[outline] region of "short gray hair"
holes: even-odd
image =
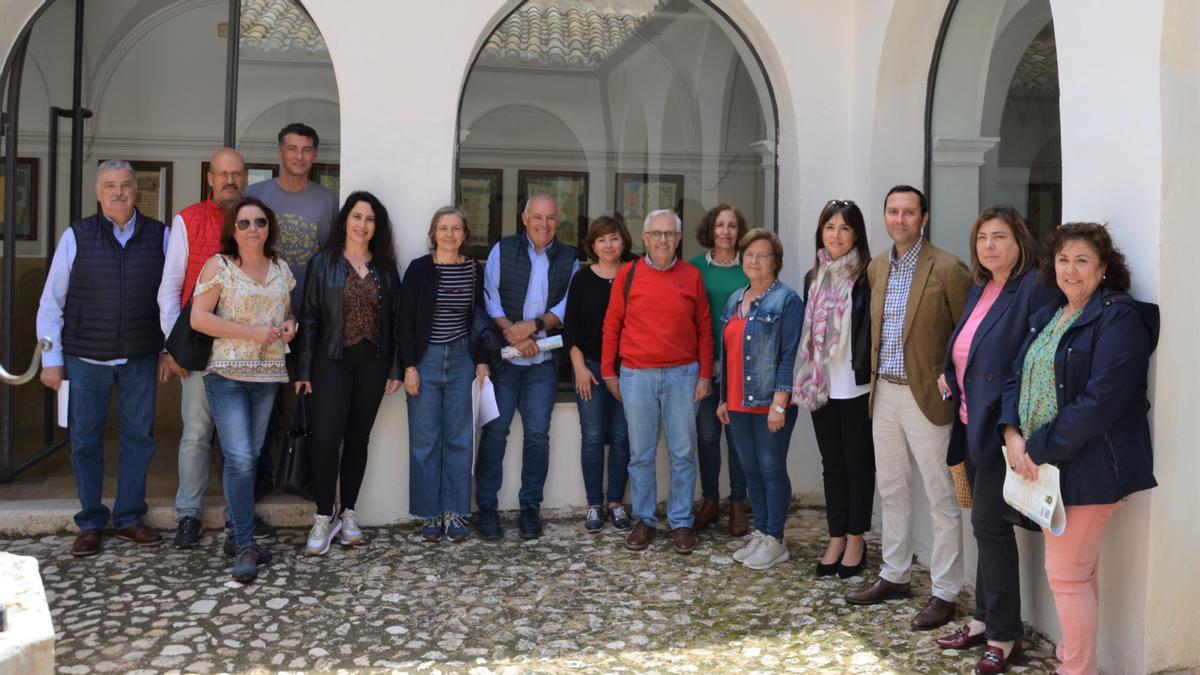
[[[554,205],[556,214],[561,215],[557,202],[557,200],[553,195],[546,193],[539,193],[529,197],[526,201],[522,214],[527,215],[529,211],[529,207],[535,199],[542,198],[548,198]]]
[[[105,172],[115,170],[122,170],[128,172],[130,176],[136,179],[136,174],[132,166],[128,161],[120,160],[104,160],[98,166],[96,174],[96,185],[99,186],[102,174]]]
[[[679,216],[672,209],[660,209],[650,212],[645,218],[642,231],[646,231],[651,221],[660,216],[667,215],[669,214],[672,218],[674,222],[676,232],[681,232],[682,228],[682,222]]]

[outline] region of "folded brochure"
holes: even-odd
[[[1002,494],[1005,502],[1022,514],[1059,537],[1066,528],[1066,518],[1060,490],[1060,473],[1058,467],[1048,463],[1038,466],[1037,481],[1030,481],[1014,471],[1008,461],[1006,446],[1002,446],[1006,470]]]

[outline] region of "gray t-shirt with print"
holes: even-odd
[[[277,217],[280,231],[276,243],[276,252],[289,266],[296,280],[292,295],[293,310],[298,318],[302,300],[307,262],[327,241],[338,212],[337,194],[311,180],[304,189],[297,192],[289,192],[280,188],[277,180],[271,179],[252,184],[246,188],[245,195],[258,198],[274,211]]]

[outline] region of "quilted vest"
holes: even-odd
[[[134,233],[123,248],[113,234],[111,222],[98,213],[71,225],[78,250],[70,274],[64,308],[63,351],[69,355],[103,361],[140,356],[161,351],[164,339],[158,319],[157,293],[165,258],[163,250],[164,224],[137,213]]]
[[[528,251],[531,244],[524,233],[506,237],[500,240],[500,265],[499,292],[501,303],[507,318],[514,322],[523,320],[525,298],[531,271],[531,262]],[[556,241],[546,250],[549,259],[547,304],[543,311],[559,303],[566,293],[570,283],[573,265],[578,256],[577,249]]]
[[[211,257],[219,252],[221,244],[220,240],[225,214],[211,198],[184,208],[179,214],[184,222],[188,241],[188,256],[180,301],[180,308],[184,306],[191,297],[195,284],[204,265]]]

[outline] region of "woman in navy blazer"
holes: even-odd
[[[942,393],[955,401],[957,412],[946,462],[953,465],[966,460],[973,491],[972,525],[978,548],[975,612],[972,619],[957,631],[936,641],[941,647],[959,649],[987,643],[975,672],[1000,672],[1005,669],[1022,635],[1018,555],[1012,524],[1006,517],[1009,509],[1002,497],[1005,468],[996,427],[1001,414],[1001,399],[1013,360],[1026,334],[1031,313],[1054,300],[1056,292],[1038,283],[1036,244],[1020,214],[1009,206],[994,206],[982,211],[971,229],[971,270],[975,282],[970,288],[964,310],[950,339],[944,375],[938,380]]]

